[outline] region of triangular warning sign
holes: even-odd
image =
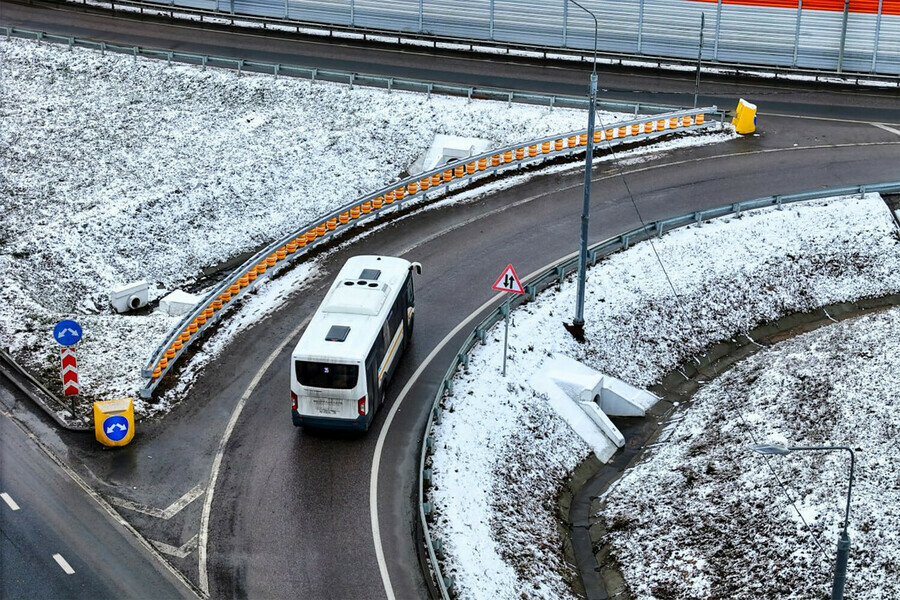
[[[512,265],[510,263],[493,285],[492,288],[496,290],[520,294],[525,293],[520,281]]]

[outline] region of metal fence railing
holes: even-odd
[[[441,423],[442,413],[441,404],[444,396],[453,393],[453,379],[458,369],[468,363],[469,353],[474,346],[485,339],[490,328],[504,319],[508,311],[534,299],[539,292],[574,274],[578,267],[578,257],[576,256],[553,265],[544,271],[522,282],[526,293],[507,299],[493,310],[468,334],[439,384],[432,402],[431,413],[424,430],[419,463],[418,512],[431,573],[425,573],[426,577],[432,577],[443,600],[449,600],[455,583],[452,578],[442,574],[439,556],[443,548],[442,541],[432,536],[429,525],[435,506],[426,496],[426,484],[432,480],[429,458],[435,450],[435,441],[432,435],[433,425]],[[872,193],[900,193],[900,181],[878,184],[836,188],[779,196],[770,196],[704,210],[650,223],[645,226],[625,232],[591,246],[588,255],[589,264],[593,266],[598,259],[628,248],[632,244],[683,226],[729,215],[738,215],[743,211],[836,196]]]
[[[834,2],[832,6],[802,4],[770,6],[721,0],[581,0],[604,25],[598,39],[600,51],[606,55],[693,61],[698,57],[701,13],[705,16],[702,58],[715,63],[893,76],[900,75],[900,13],[895,2]],[[560,51],[587,51],[593,48],[593,23],[587,14],[571,6],[566,0],[460,0],[450,3],[433,0],[336,0],[328,3],[317,0],[108,0],[111,6],[154,7],[169,11],[176,9],[194,14],[258,19],[276,23],[297,24],[474,43]]]
[[[419,93],[445,95],[473,99],[503,101],[563,108],[588,109],[588,100],[586,96],[575,96],[519,92],[487,87],[461,86],[408,78],[385,77],[344,71],[302,67],[294,65],[250,60],[141,47],[122,45],[82,38],[52,34],[18,27],[0,26],[0,34],[7,38],[16,37],[63,45],[98,50],[102,53],[109,52],[201,66],[231,69],[241,72],[248,72],[302,78],[312,82],[325,81],[353,86],[358,85],[393,91],[407,91]],[[604,110],[642,114],[668,112],[681,108],[671,105],[619,102],[597,98],[597,106]]]

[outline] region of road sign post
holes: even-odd
[[[53,332],[54,339],[62,346],[61,353],[61,376],[64,395],[71,397],[70,410],[72,417],[76,419],[75,404],[75,396],[79,394],[80,390],[78,381],[77,362],[75,354],[75,346],[82,338],[82,328],[78,323],[72,320],[63,320],[56,325]]]
[[[514,294],[524,294],[524,289],[512,265],[510,263],[491,288],[499,291],[508,292]],[[506,301],[502,308],[505,318],[505,325],[502,376],[506,377],[506,368],[508,341],[509,317],[511,309],[511,298]]]

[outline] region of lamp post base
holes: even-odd
[[[572,323],[563,323],[564,328],[574,337],[574,339],[580,343],[585,343],[584,325],[584,321],[576,321]]]

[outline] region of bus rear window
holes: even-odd
[[[353,365],[304,361],[295,361],[297,378],[301,386],[334,389],[351,389],[355,387],[358,379],[358,365]]]

